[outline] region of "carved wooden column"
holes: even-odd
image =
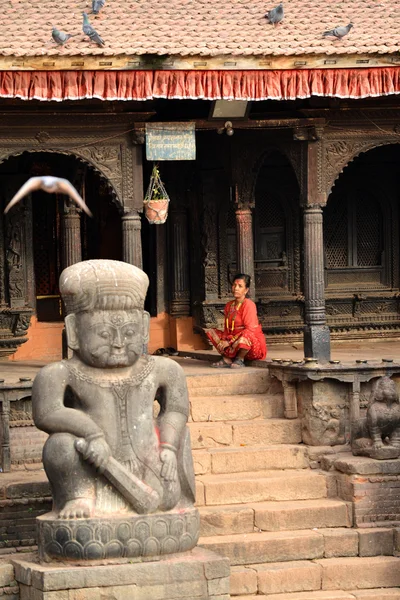
[[[323,218],[322,207],[326,202],[326,196],[322,188],[321,177],[322,168],[320,146],[321,131],[313,128],[304,133],[307,140],[304,149],[306,153],[305,160],[304,184],[302,191],[302,200],[304,204],[304,277],[305,313],[304,348],[305,357],[311,357],[323,362],[330,360],[330,331],[326,323],[325,300],[323,225]],[[303,136],[296,139],[304,139]]]
[[[254,244],[252,218],[252,205],[243,205],[239,204],[236,210],[237,242],[237,260],[238,272],[249,275],[251,278],[250,297],[255,301],[255,289],[254,252]]]
[[[306,357],[312,357],[322,361],[330,359],[330,334],[328,326],[326,325],[324,268],[323,255],[323,228],[322,207],[318,205],[305,205],[304,210],[304,278],[305,310],[304,351]]]
[[[170,314],[175,317],[190,316],[190,283],[189,260],[188,235],[187,226],[187,213],[186,209],[176,207],[170,213],[170,227],[172,247],[171,288]]]
[[[63,229],[62,265],[63,269],[64,269],[82,260],[81,233],[81,222],[80,211],[76,209],[77,208],[69,203],[65,205],[62,221]]]
[[[127,213],[122,216],[123,246],[123,260],[126,262],[136,266],[142,269],[142,254],[141,231],[141,218],[139,212],[133,209],[131,212]]]

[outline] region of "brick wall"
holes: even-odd
[[[395,526],[400,526],[400,475],[357,475],[337,474],[337,480],[338,494],[340,498],[352,502],[353,507],[354,526],[361,527],[382,526],[386,527]]]
[[[48,436],[47,434],[37,429],[34,425],[20,426],[16,427],[11,425],[10,432],[11,461],[13,466],[34,463],[40,463],[42,459],[42,452],[43,446]]]

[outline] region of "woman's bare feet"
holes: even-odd
[[[95,502],[92,498],[83,498],[76,498],[67,502],[62,509],[59,514],[59,518],[64,519],[84,518],[88,518],[93,515]]]

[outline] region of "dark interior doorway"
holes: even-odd
[[[19,156],[12,157],[0,165],[0,181],[7,189],[7,193],[4,197],[4,203],[8,202],[17,189],[31,176],[51,175],[66,178],[75,186],[90,208],[94,218],[88,218],[85,214],[81,214],[81,232],[82,260],[101,258],[122,260],[122,238],[121,219],[113,199],[110,187],[100,175],[76,157],[59,153],[40,152],[34,153],[26,152]],[[64,207],[65,196],[49,194],[42,191],[36,191],[24,202],[31,203],[32,233],[31,247],[25,249],[26,253],[32,253],[34,276],[34,293],[38,320],[50,322],[63,320],[58,282],[62,267],[62,218]]]

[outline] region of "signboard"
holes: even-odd
[[[191,123],[146,123],[146,156],[147,160],[159,161],[170,160],[196,160],[195,133],[195,122]]]

